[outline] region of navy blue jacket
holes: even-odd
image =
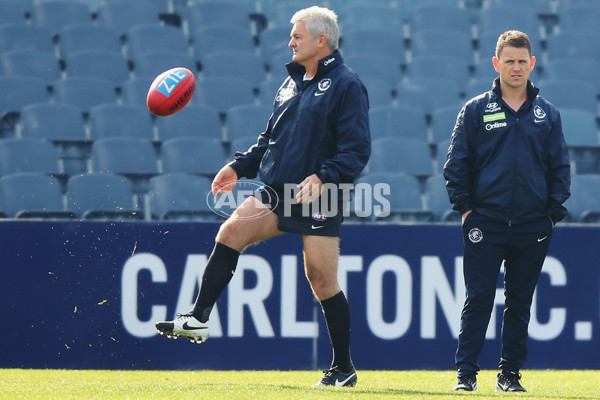
[[[269,120],[265,131],[259,135],[257,143],[244,153],[237,152],[231,165],[240,177],[253,178],[259,173],[261,182],[281,189],[285,183],[298,184],[311,174],[317,174],[323,183],[352,183],[354,178],[363,170],[370,156],[370,141],[367,91],[357,75],[345,65],[339,52],[335,51],[332,55],[320,60],[316,76],[304,87],[303,78],[306,69],[294,61],[286,65],[290,76],[283,82],[274,100],[274,111]]]
[[[459,113],[453,133],[444,170],[448,194],[454,209],[462,213],[471,209],[492,219],[515,225],[548,215],[555,223],[566,217],[567,211],[563,204],[570,196],[570,166],[567,146],[563,135],[559,111],[549,102],[538,94],[539,90],[529,81],[527,89],[528,99],[516,113],[502,99],[498,77],[490,90],[468,101]]]

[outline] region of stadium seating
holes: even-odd
[[[472,37],[472,26],[469,14],[465,9],[459,8],[457,3],[453,3],[456,5],[438,4],[420,5],[412,8],[409,16],[410,32],[411,35],[421,31],[441,29],[442,30],[455,30],[466,34]]]
[[[221,113],[225,114],[232,107],[245,104],[254,104],[255,100],[253,88],[253,85],[244,80],[235,78],[227,78],[213,77],[204,79],[196,82],[196,88],[193,101],[197,104],[206,105],[214,107]]]
[[[593,87],[596,93],[600,94],[600,61],[598,61],[587,59],[578,59],[576,63],[570,58],[556,58],[549,61],[544,67],[544,80],[552,81],[561,80],[568,76],[571,79],[581,81]],[[543,82],[542,84],[542,91],[543,89]]]
[[[92,24],[92,13],[89,7],[84,3],[71,0],[56,0],[52,1],[37,2],[33,4],[31,18],[33,25],[45,27],[49,29],[56,34],[62,28],[70,24]]]
[[[108,27],[114,29],[120,36],[125,36],[129,28],[137,25],[154,24],[160,24],[160,9],[153,3],[149,1],[139,0],[114,0],[103,3],[98,9],[97,21],[99,25]]]
[[[71,212],[64,209],[63,197],[60,183],[57,178],[36,173],[17,173],[0,177],[0,200],[1,204],[0,209],[10,218],[31,218],[54,219],[72,219],[76,216]]]
[[[116,31],[110,28],[102,26],[81,24],[73,24],[65,27],[60,30],[58,34],[58,43],[60,56],[63,60],[75,52],[91,50],[113,52],[120,55],[122,54],[121,44],[119,36]]]
[[[40,51],[53,52],[54,48],[52,31],[46,28],[21,24],[8,24],[6,25],[0,25],[0,53],[15,50],[36,50]]]
[[[291,49],[288,49],[273,55],[266,60],[269,72],[269,79],[272,80],[279,81],[281,84],[289,75],[286,64],[292,62],[292,53]]]
[[[228,141],[232,141],[246,137],[250,137],[256,140],[256,137],[266,129],[269,118],[273,111],[273,107],[268,105],[259,106],[253,105],[243,105],[232,107],[227,113],[226,123],[227,137]]]
[[[588,175],[575,175],[571,177],[571,197],[565,202],[565,206],[568,210],[568,219],[572,222],[592,222],[596,223],[600,222],[600,204],[598,200],[600,197],[600,175],[596,174],[590,174]]]
[[[397,63],[404,64],[406,61],[406,50],[403,36],[401,31],[385,30],[378,27],[369,29],[349,29],[344,32],[341,42],[341,51],[344,57],[356,55],[369,54],[391,56],[397,58]]]
[[[372,152],[368,167],[368,174],[387,172],[400,172],[416,176],[421,178],[425,178],[433,174],[433,162],[430,149],[426,140],[421,140],[395,137],[372,140]]]
[[[156,76],[143,76],[141,77],[136,77],[124,82],[121,88],[121,95],[122,103],[132,105],[143,107],[147,107],[147,94],[152,83]]]
[[[420,184],[416,177],[399,172],[382,172],[380,173],[368,174],[356,180],[355,191],[353,198],[353,208],[372,215],[368,220],[379,221],[426,222],[433,221],[433,214],[424,209],[421,191]],[[389,209],[382,204],[371,202],[372,209],[369,210],[365,209],[366,203],[361,204],[361,190],[358,190],[360,184],[368,184],[371,191],[378,191],[382,185],[387,185],[385,191],[380,193],[389,201]]]
[[[479,78],[475,79],[468,83],[465,89],[465,100],[469,100],[476,96],[488,91],[491,90],[493,83],[494,79],[500,75],[494,71],[495,75],[485,78]]]
[[[251,35],[243,28],[235,26],[223,25],[211,25],[199,28],[192,32],[193,49],[195,58],[198,62],[202,62],[204,57],[215,52],[226,51],[241,51],[255,54],[255,46]]]
[[[58,152],[51,142],[37,138],[9,138],[0,140],[0,176],[23,172],[32,172],[46,174],[63,175],[59,164]]]
[[[208,205],[208,197],[211,190],[211,180],[205,177],[195,175],[177,174],[165,174],[152,178],[150,182],[150,189],[148,195],[149,208],[153,219],[168,220],[200,221],[217,219],[217,216],[212,211]]]
[[[22,3],[14,1],[0,1],[0,25],[9,24],[20,24],[25,25],[27,22],[26,11],[27,13],[26,7]]]
[[[210,0],[190,4],[187,9],[187,20],[190,33],[194,32],[199,28],[206,27],[212,25],[226,25],[241,28],[246,31],[246,35],[250,34],[251,28],[250,11],[246,5],[232,1],[223,0],[219,1],[211,1]]]
[[[230,144],[229,148],[228,157],[231,161],[237,151],[242,153],[246,152],[249,148],[257,143],[258,139],[258,134],[257,137],[245,137],[233,140]]]
[[[90,135],[93,140],[108,138],[112,137],[135,138],[147,140],[151,141],[155,140],[153,124],[150,114],[147,109],[135,105],[115,104],[103,104],[91,108],[89,113]]]
[[[449,139],[451,136],[461,107],[453,106],[436,109],[432,115],[431,128],[432,126],[432,135],[429,142],[438,143],[441,141]]]
[[[398,59],[392,56],[385,55],[363,54],[344,57],[344,62],[362,78],[366,78],[368,77],[380,79],[385,81],[392,87],[398,84],[403,79],[401,65]]]
[[[15,76],[0,76],[0,93],[3,93],[0,97],[0,125],[2,136],[10,136],[7,132],[13,132],[16,121],[20,112],[21,108],[29,104],[49,102],[49,95],[44,81],[38,78]]]
[[[370,107],[387,106],[394,105],[395,85],[391,84],[386,80],[370,76],[360,77],[367,90]]]
[[[177,52],[164,50],[159,50],[155,51],[149,51],[139,55],[133,60],[135,77],[150,77],[154,78],[164,72],[172,68],[179,67],[183,67],[187,68],[195,74],[197,70],[194,58],[188,53]]]
[[[25,76],[42,79],[48,86],[52,85],[54,81],[61,78],[61,68],[58,60],[53,53],[36,50],[14,50],[0,54],[0,68],[6,76]]]
[[[96,50],[84,50],[69,54],[66,58],[66,72],[68,77],[80,77],[85,76],[101,78],[110,80],[115,87],[119,87],[130,78],[130,74],[129,67],[126,60],[121,54],[110,51]]]
[[[68,175],[85,172],[87,168],[87,160],[89,156],[91,143],[86,134],[85,123],[82,111],[78,107],[61,104],[37,103],[23,107],[21,113],[21,137],[26,138],[33,138],[51,141],[57,150],[59,158],[62,160],[64,172]]]
[[[600,137],[598,131],[598,125],[596,115],[589,112],[576,109],[570,109],[564,108],[560,110],[563,130],[566,142],[569,149],[570,158],[572,169],[572,173],[582,174],[583,173],[600,173]]]
[[[262,105],[267,105],[272,106],[277,93],[283,82],[283,79],[267,79],[259,84],[259,103]]]
[[[510,29],[516,29],[531,35],[532,40],[540,35],[540,22],[538,19],[536,10],[525,5],[528,2],[521,2],[521,6],[512,6],[508,7],[500,4],[483,8],[480,13],[478,28],[479,36],[489,33],[491,33],[498,37],[500,33]],[[531,43],[535,47],[536,43]]]
[[[469,65],[474,64],[474,51],[471,36],[467,33],[454,30],[446,30],[436,29],[434,30],[425,30],[416,32],[411,35],[411,50],[413,58],[428,56],[435,56],[456,57],[461,59]]]
[[[598,26],[598,22],[600,19],[600,6],[598,3],[586,6],[582,5],[563,8],[560,14],[560,19],[559,24],[561,31],[570,31],[583,32],[600,33],[600,26]]]
[[[443,169],[446,161],[449,148],[451,141],[451,137],[441,141],[436,144],[436,173],[443,174]]]
[[[168,51],[182,53],[186,53],[189,51],[188,44],[188,40],[183,30],[177,27],[169,25],[161,25],[151,24],[149,25],[136,25],[129,29],[127,33],[127,50],[128,58],[132,60],[144,53],[150,51]]]
[[[409,79],[429,79],[432,77],[449,81],[453,81],[460,90],[464,89],[471,79],[471,73],[469,67],[469,63],[463,58],[448,56],[439,56],[420,56],[413,59],[408,66],[408,71]],[[433,96],[433,93],[428,94]]]
[[[429,177],[426,181],[425,186],[426,190],[425,192],[427,207],[434,215],[436,221],[443,222],[461,222],[461,215],[456,211],[452,210],[452,206],[450,203],[447,191],[444,177],[440,174]]]
[[[265,59],[269,59],[274,55],[283,51],[289,51],[288,45],[290,41],[291,26],[280,26],[276,27],[273,27],[262,30],[259,34],[259,41],[260,55]]]
[[[449,80],[434,78],[414,78],[398,84],[398,105],[410,106],[419,108],[430,116],[436,109],[453,105],[462,106],[461,89],[454,80]]]
[[[133,187],[132,192],[139,194],[147,193],[149,179],[159,173],[158,165],[158,161],[155,150],[151,142],[143,139],[118,137],[95,140],[92,146],[92,172],[109,172],[125,176],[131,180]]]
[[[232,50],[215,52],[207,55],[201,61],[203,77],[209,78],[213,77],[236,78],[247,80],[254,87],[258,88],[259,84],[267,78],[267,74],[265,66],[265,62],[261,57],[251,53],[239,51],[233,51]]]
[[[67,184],[67,208],[79,218],[89,220],[139,220],[144,219],[144,213],[137,209],[132,192],[131,182],[125,177],[109,173],[89,173],[70,177]]]
[[[374,140],[386,137],[402,137],[423,140],[427,140],[427,135],[426,117],[424,112],[418,109],[406,106],[401,107],[387,106],[382,106],[378,107],[371,107],[369,113],[371,139]]]
[[[210,177],[214,176],[225,164],[225,158],[224,149],[220,140],[211,139],[196,137],[182,137],[164,141],[161,148],[163,171],[165,173],[181,173],[203,175]]]
[[[595,115],[598,115],[598,94],[592,86],[583,82],[564,78],[560,80],[548,81],[544,82],[542,95],[548,100],[560,109],[564,108],[577,109],[590,112]]]
[[[548,61],[560,58],[577,59],[589,59],[600,62],[600,32],[582,31],[567,31],[561,30],[560,32],[550,35],[547,39],[547,55]]]
[[[86,113],[93,107],[100,104],[116,103],[118,98],[114,84],[109,80],[95,77],[84,76],[80,77],[73,77],[56,81],[53,86],[55,102],[61,104],[67,104],[79,107]]]
[[[200,137],[222,141],[223,135],[219,113],[215,108],[207,106],[195,105],[188,105],[177,113],[166,118],[161,118],[157,119],[157,124],[159,138],[162,142],[180,137]]]
[[[403,18],[398,8],[394,8],[390,5],[372,4],[357,4],[340,8],[338,12],[340,28],[343,36],[346,31],[358,29],[383,29],[398,32],[403,32]]]

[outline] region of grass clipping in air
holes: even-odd
[[[5,369],[0,371],[0,399],[62,399],[154,399],[164,400],[188,398],[210,400],[274,399],[278,400],[297,399],[396,399],[440,399],[459,398],[463,396],[480,399],[520,399],[583,400],[600,398],[600,370],[524,370],[522,383],[529,393],[494,393],[496,371],[481,371],[478,377],[478,391],[474,393],[456,392],[450,391],[455,383],[455,371],[358,371],[358,383],[355,388],[311,387],[323,375],[317,371],[214,371],[210,370],[188,371],[129,371],[107,370],[39,370]]]

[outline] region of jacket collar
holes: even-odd
[[[528,99],[527,102],[532,102],[536,98],[538,94],[540,89],[534,86],[532,82],[528,79],[527,86],[527,95]],[[500,99],[502,98],[502,94],[500,88],[500,79],[498,76],[493,82],[491,91],[496,95],[496,97]]]
[[[331,54],[323,59],[319,60],[318,65],[317,72],[315,76],[311,81],[317,81],[321,76],[325,75],[335,68],[339,65],[343,63],[343,59],[340,52],[337,50]],[[303,77],[306,71],[303,66],[296,62],[292,61],[292,62],[286,64],[286,67],[290,76],[296,83],[300,87],[302,87]]]

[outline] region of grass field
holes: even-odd
[[[354,388],[316,388],[310,387],[321,377],[320,373],[312,371],[143,371],[89,370],[39,370],[1,369],[0,374],[0,399],[154,399],[158,400],[191,398],[201,400],[286,399],[435,399],[469,398],[478,399],[532,399],[573,400],[600,399],[600,370],[586,371],[567,371],[545,370],[523,371],[523,384],[528,390],[527,394],[494,393],[495,371],[482,371],[478,378],[479,390],[474,393],[457,393],[450,390],[455,382],[455,371],[358,371],[359,377],[358,385]]]

